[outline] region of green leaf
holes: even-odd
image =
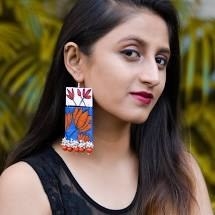
[[[191,31],[190,36],[191,41],[190,44],[190,49],[188,51],[187,67],[186,84],[186,90],[185,88],[186,96],[186,101],[189,101],[191,99],[192,93],[192,88],[194,83],[195,65],[196,47],[196,39],[194,29],[191,28],[190,31]]]
[[[204,104],[206,101],[207,103],[209,91],[210,80],[209,78],[210,72],[210,64],[211,66],[210,57],[210,46],[209,41],[207,37],[207,35],[204,35],[203,39],[202,37],[202,53],[203,63],[202,61],[203,66],[203,70],[202,87],[202,95]]]

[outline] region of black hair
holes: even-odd
[[[180,71],[180,56],[178,32],[179,26],[177,13],[169,0],[78,0],[77,2],[65,19],[56,46],[50,70],[47,79],[44,91],[37,111],[27,134],[23,140],[18,146],[10,155],[7,162],[7,166],[11,165],[33,154],[38,152],[64,136],[64,119],[65,87],[70,86],[77,86],[75,81],[65,68],[63,56],[64,46],[67,42],[72,41],[77,44],[82,52],[87,55],[91,54],[93,46],[98,40],[117,26],[129,18],[130,13],[129,9],[138,9],[145,8],[160,16],[166,22],[169,32],[169,40],[171,55],[167,68],[167,73],[165,89],[162,94],[146,122],[138,125],[132,125],[131,130],[131,144],[139,160],[139,182],[140,192],[138,192],[137,206],[137,210],[136,214],[153,215],[162,214],[166,213],[171,214],[186,215],[191,214],[191,209],[194,189],[189,168],[186,160],[186,154],[179,134],[178,119],[178,102]]]

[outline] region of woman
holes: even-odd
[[[136,214],[159,215],[164,214],[173,215],[211,215],[212,213],[205,183],[198,166],[194,160],[184,148],[178,131],[178,99],[180,60],[178,34],[178,23],[176,13],[168,0],[79,0],[66,18],[60,34],[52,64],[40,105],[26,137],[10,156],[7,163],[8,167],[1,176],[0,191],[0,215],[21,214],[99,214]],[[92,88],[94,101],[94,150],[91,154],[63,151],[60,145],[64,136],[64,119],[65,87],[76,87],[79,83],[82,88]],[[72,97],[71,90],[67,96]]]

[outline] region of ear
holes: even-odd
[[[83,72],[82,72],[80,64],[81,62],[81,55],[80,50],[77,44],[73,42],[68,42],[64,47],[64,63],[67,70],[73,77],[78,83],[79,83],[83,82],[84,78]]]

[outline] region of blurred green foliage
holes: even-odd
[[[182,66],[181,87],[181,99],[183,120],[182,118],[184,130],[187,131],[186,138],[186,142],[192,153],[198,162],[204,174],[208,187],[214,211],[215,213],[215,146],[214,142],[215,138],[215,116],[214,112],[215,108],[215,19],[201,18],[196,13],[196,9],[201,3],[201,1],[190,1],[190,5],[186,0],[174,1],[179,11],[181,20],[181,32],[180,36],[181,42]],[[185,9],[185,5],[188,7]]]
[[[11,148],[25,133],[34,112],[38,104],[39,100],[45,81],[46,75],[49,69],[51,59],[56,40],[65,12],[73,2],[72,0],[57,1],[51,0],[17,0],[15,4],[13,0],[0,0],[0,91],[0,162],[2,166],[7,153]],[[198,161],[202,169],[208,185],[211,198],[215,209],[215,146],[214,142],[215,138],[215,99],[215,20],[207,20],[201,19],[195,14],[194,5],[197,6],[202,2],[195,0],[191,1],[181,0],[175,0],[174,3],[179,10],[182,25],[180,39],[181,37],[182,69],[181,102],[183,109],[183,127],[189,132],[186,140],[194,156]]]
[[[62,22],[58,17],[53,15],[53,11],[57,11],[57,7],[56,2],[52,1],[21,0],[17,0],[15,4],[13,0],[0,0],[0,49],[2,50],[0,54],[0,112],[0,145],[2,150],[8,151],[14,143],[22,137],[28,125],[29,120],[36,108],[45,81],[57,35]]]

